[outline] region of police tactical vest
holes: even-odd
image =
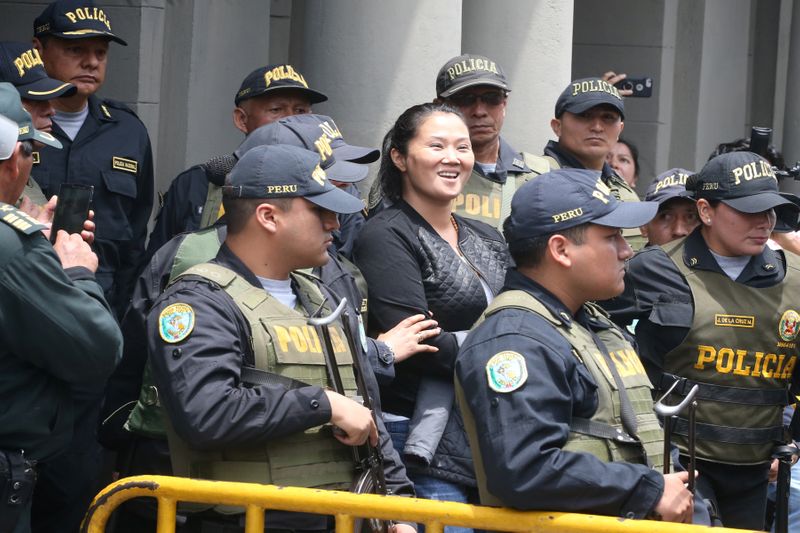
[[[163,415],[158,396],[158,392],[152,377],[149,361],[145,365],[139,397],[124,426],[126,430],[152,438],[166,439],[166,432],[163,421]],[[198,232],[188,234],[179,245],[173,263],[168,284],[172,283],[178,276],[194,265],[206,262],[214,258],[219,250],[221,243],[216,228],[209,228]]]
[[[222,187],[208,181],[208,190],[201,217],[200,228],[205,228],[215,223],[222,215],[224,211],[222,209]]]
[[[257,446],[209,451],[192,450],[191,444],[184,441],[168,426],[170,453],[175,475],[215,480],[248,482],[331,489],[347,489],[352,483],[355,473],[352,450],[335,439],[330,423],[285,437],[276,438]],[[304,313],[286,307],[260,287],[255,287],[231,270],[216,264],[206,263],[189,269],[175,280],[190,276],[206,278],[223,289],[232,299],[249,325],[256,369],[269,373],[275,381],[292,388],[308,385],[323,387],[328,385],[321,333],[308,324]],[[346,394],[353,397],[357,391],[352,356],[340,322],[329,327],[335,356]],[[315,308],[323,304],[324,296],[312,279],[300,274],[291,274],[300,299]],[[325,313],[330,313],[330,307],[325,303]]]
[[[734,281],[722,273],[691,269],[684,263],[684,240],[664,248],[686,280],[691,290],[694,308],[693,323],[687,336],[680,345],[664,356],[664,373],[659,388],[666,389],[677,379],[681,380],[678,397],[687,392],[695,382],[701,384],[698,392],[696,457],[709,461],[732,464],[756,464],[769,461],[775,443],[785,442],[782,420],[783,407],[791,402],[788,387],[798,356],[797,338],[800,315],[797,311],[797,296],[800,292],[800,261],[793,254],[786,254],[786,274],[783,281],[771,287],[755,288]],[[675,441],[682,451],[686,451],[687,421],[679,418],[675,428]]]
[[[511,199],[517,189],[530,179],[559,167],[553,158],[529,154],[522,152],[524,162],[533,172],[508,174],[505,184],[501,184],[484,177],[473,168],[472,174],[454,203],[454,212],[467,218],[482,221],[502,231],[503,222],[510,212]]]
[[[606,184],[611,190],[612,194],[619,200],[626,202],[637,202],[641,201],[634,189],[630,187],[625,180],[615,174],[608,177]],[[632,248],[634,252],[638,251],[645,246],[647,242],[647,238],[642,235],[640,228],[623,228],[622,233],[625,239]]]
[[[504,292],[497,296],[474,326],[478,326],[487,317],[503,309],[515,308],[535,313],[549,322],[572,345],[572,354],[591,374],[597,386],[598,407],[591,419],[572,418],[570,425],[570,436],[562,449],[566,451],[589,453],[606,462],[625,462],[645,464],[659,470],[663,467],[663,433],[654,412],[651,392],[652,386],[634,349],[600,308],[588,302],[583,308],[595,319],[610,326],[595,334],[604,346],[598,346],[590,332],[573,321],[567,326],[531,295],[524,291],[514,290]],[[637,427],[636,434],[630,435],[624,428],[621,411],[621,397],[614,377],[602,352],[605,349],[622,382],[633,409]],[[476,474],[482,504],[500,504],[498,500],[488,492],[482,461],[476,458]],[[467,408],[462,408],[466,429],[475,453],[478,449],[473,416]]]

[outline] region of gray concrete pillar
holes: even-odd
[[[571,79],[573,14],[573,2],[549,0],[464,0],[463,13],[462,52],[485,55],[497,61],[505,70],[512,90],[509,100],[503,134],[516,149],[540,155],[546,143],[553,136],[549,125],[558,96]]]
[[[235,2],[223,2],[208,0],[190,1],[167,2],[164,30],[164,61],[160,79],[161,106],[159,140],[170,148],[159,151],[157,162],[158,175],[157,189],[164,191],[175,176],[189,166],[203,162],[210,157],[232,152],[244,136],[232,125],[233,98],[243,78],[252,70],[269,63],[270,3],[259,0],[239,0]]]
[[[461,41],[461,0],[408,0],[400,2],[388,0],[338,0],[334,2],[319,0],[294,1],[293,7],[291,62],[303,72],[309,82],[329,95],[329,101],[314,107],[316,111],[333,117],[348,142],[368,146],[379,147],[383,136],[402,111],[412,105],[432,100],[435,96],[435,81],[438,70],[449,58],[460,53]],[[361,187],[363,192],[369,184],[364,182]]]
[[[792,11],[789,44],[788,70],[787,70],[785,107],[783,127],[783,149],[785,160],[790,165],[800,159],[800,100],[796,96],[800,81],[800,2],[795,0]]]

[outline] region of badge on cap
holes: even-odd
[[[176,303],[168,306],[160,313],[159,320],[159,332],[162,339],[168,343],[176,343],[181,341],[188,337],[194,328],[195,322],[195,316],[193,308],[190,305],[181,303]]]
[[[492,356],[486,365],[487,378],[489,387],[496,392],[503,393],[511,392],[521,387],[526,381],[528,376],[526,364],[522,355],[513,351],[503,351]]]

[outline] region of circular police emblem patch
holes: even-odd
[[[489,387],[493,390],[500,393],[507,393],[515,390],[519,388],[526,382],[528,375],[525,361],[522,355],[513,351],[504,351],[496,354],[490,358],[486,365],[487,378]]]
[[[785,341],[794,341],[798,335],[798,327],[800,324],[800,314],[794,310],[791,309],[784,312],[780,320],[778,330],[779,336]]]
[[[179,303],[168,305],[160,314],[159,319],[159,332],[162,339],[168,343],[177,343],[187,338],[192,331],[195,324],[195,315],[191,306],[187,304]]]

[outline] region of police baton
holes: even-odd
[[[778,471],[775,510],[775,529],[776,533],[788,533],[789,494],[790,490],[792,460],[795,455],[800,455],[800,451],[797,447],[790,445],[781,445],[773,449],[772,458],[777,459],[779,463]]]
[[[306,322],[320,331],[325,348],[324,355],[327,372],[335,391],[340,394],[346,395],[335,358],[335,354],[330,334],[330,325],[342,317],[342,321],[344,334],[352,357],[357,390],[363,406],[370,410],[374,422],[378,428],[378,423],[364,378],[357,349],[349,326],[350,318],[347,308],[347,298],[342,298],[337,307],[328,315],[324,317],[310,317]],[[368,453],[366,458],[362,458],[358,447],[352,447],[355,463],[361,472],[352,489],[354,493],[372,493],[386,495],[387,489],[383,467],[383,457],[379,447],[373,446],[367,440],[366,447]],[[392,522],[373,519],[362,523],[355,523],[355,531],[367,530],[376,533],[389,531]],[[314,315],[321,311],[326,299]]]
[[[670,473],[670,456],[672,425],[677,416],[688,407],[688,430],[687,434],[689,460],[688,469],[688,489],[693,495],[695,491],[695,473],[696,453],[695,449],[696,431],[696,413],[697,403],[694,399],[699,389],[699,385],[695,385],[678,405],[668,405],[664,403],[668,396],[673,393],[680,381],[675,381],[661,398],[654,404],[654,412],[663,418],[664,428],[664,474]]]

